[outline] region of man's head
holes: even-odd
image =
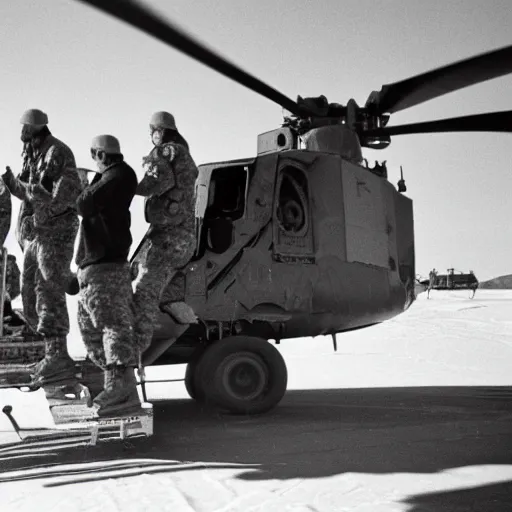
[[[117,138],[111,135],[104,134],[94,137],[91,144],[91,156],[96,163],[99,171],[101,172],[105,170],[108,166],[117,161],[121,161],[123,158],[120,147],[120,144]]]
[[[165,134],[169,131],[174,132],[178,132],[176,125],[175,120],[173,115],[167,112],[163,111],[159,111],[154,113],[151,117],[149,122],[150,128],[150,133],[152,141],[155,146],[158,146],[165,142]]]
[[[25,111],[21,117],[20,121],[23,126],[21,132],[21,137],[20,137],[23,142],[29,142],[35,137],[47,126],[48,122],[48,118],[47,114],[42,111],[38,109],[30,109]]]

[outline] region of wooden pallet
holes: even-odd
[[[110,417],[98,417],[93,408],[87,406],[87,402],[81,401],[75,403],[50,405],[50,411],[53,417],[56,430],[85,430],[89,431],[91,435],[90,444],[94,446],[102,434],[108,434],[111,439],[113,435],[123,440],[132,437],[137,437],[141,436],[148,437],[153,434],[153,405],[147,402],[143,402],[140,407],[127,414]]]
[[[150,437],[153,433],[153,407],[151,403],[144,402],[138,407],[126,414],[108,417],[99,417],[93,407],[89,407],[91,397],[86,393],[81,393],[79,397],[72,399],[48,399],[49,409],[54,421],[55,426],[44,429],[25,429],[20,427],[13,415],[13,407],[9,405],[5,406],[2,411],[6,414],[18,435],[22,441],[29,441],[31,436],[23,437],[21,433],[35,430],[39,432],[38,438],[44,437],[51,438],[60,432],[65,431],[71,433],[90,435],[89,445],[95,445],[100,438],[105,437],[123,440],[134,437]]]

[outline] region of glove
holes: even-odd
[[[14,178],[14,175],[12,169],[8,166],[6,166],[6,168],[5,172],[1,175],[2,179],[4,178],[8,178],[10,177]]]

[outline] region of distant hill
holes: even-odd
[[[479,287],[481,289],[512,289],[512,274],[508,274],[510,275],[505,275],[494,278],[484,282],[480,282]]]

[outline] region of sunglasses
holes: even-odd
[[[90,151],[91,156],[94,160],[95,159],[97,155],[100,151],[100,150],[95,148],[91,148]]]

